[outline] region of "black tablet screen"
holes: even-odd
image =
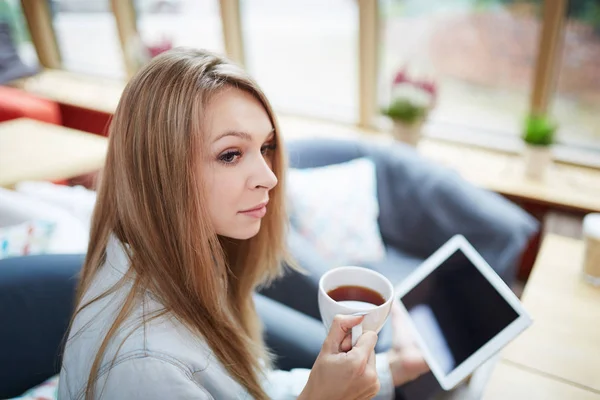
[[[449,373],[474,353],[519,316],[494,287],[461,250],[457,250],[401,299],[423,339],[438,362],[445,375]]]

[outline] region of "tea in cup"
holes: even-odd
[[[318,299],[320,314],[328,331],[331,327],[334,317],[339,314],[346,315],[364,315],[363,322],[352,329],[352,345],[354,346],[364,330],[379,333],[389,316],[394,296],[394,288],[390,281],[383,275],[367,268],[351,266],[345,266],[332,269],[323,275],[319,282],[319,290]]]

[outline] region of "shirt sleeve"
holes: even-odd
[[[276,400],[289,400],[296,399],[300,394],[306,385],[310,373],[310,369],[294,369],[290,371],[275,370],[268,372],[267,381],[264,385],[265,390],[271,399]],[[388,358],[386,353],[381,353],[376,355],[376,364],[377,372],[380,383],[380,390],[374,399],[381,400],[393,400],[395,391]]]
[[[194,381],[190,375],[182,368],[170,362],[154,357],[142,357],[140,358],[133,358],[119,363],[111,368],[107,375],[101,378],[96,385],[96,398],[111,400],[159,400],[170,399],[177,400],[181,399],[214,400],[210,393],[203,387]]]

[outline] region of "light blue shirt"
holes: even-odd
[[[249,392],[231,377],[202,338],[194,334],[169,313],[149,322],[141,323],[144,318],[163,308],[149,293],[141,295],[131,315],[121,327],[107,349],[102,362],[96,387],[96,398],[115,400],[192,399],[250,399]],[[91,305],[78,314],[74,321],[65,350],[59,382],[58,400],[83,399],[91,366],[102,340],[106,335],[131,287],[128,282],[123,287]],[[112,237],[107,248],[107,258],[84,297],[84,302],[104,292],[122,278],[129,267],[128,260],[120,242]],[[295,399],[303,389],[311,371],[307,369],[297,369],[290,371],[267,371],[263,387],[272,399]],[[376,399],[394,399],[394,390],[391,373],[386,355],[379,354],[376,361],[381,388]]]

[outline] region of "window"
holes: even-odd
[[[11,37],[16,46],[15,46],[21,60],[25,64],[32,67],[36,67],[38,65],[38,61],[36,51],[31,39],[25,19],[22,12],[20,0],[7,0],[0,3],[0,22],[8,24]]]
[[[352,122],[357,121],[358,109],[358,8],[354,0],[328,0],[326,5],[322,0],[242,0],[241,11],[246,64],[248,70],[261,86],[278,111]]]
[[[378,91],[380,105],[385,105],[389,99],[389,90],[396,71],[404,68],[416,79],[435,79],[438,87],[438,98],[436,106],[430,115],[430,121],[442,124],[452,132],[472,128],[478,131],[519,134],[524,116],[528,113],[541,22],[539,16],[542,0],[380,0],[382,50]]]
[[[164,41],[170,42],[172,46],[186,46],[205,49],[220,53],[224,52],[221,20],[218,0],[196,0],[192,1],[178,0],[134,0],[137,13],[137,27],[143,42],[147,46],[158,46]]]
[[[260,84],[278,112],[360,124],[379,123],[384,117],[370,122],[373,111],[388,104],[393,79],[399,70],[404,70],[411,79],[436,81],[438,95],[436,106],[430,114],[426,131],[449,139],[517,150],[526,115],[533,109],[545,112],[559,121],[558,141],[581,155],[584,148],[594,158],[600,149],[600,69],[596,67],[600,62],[600,0],[327,0],[128,0],[135,6],[138,33],[143,45],[156,48],[151,54],[173,46],[189,46],[224,53],[228,48],[234,60],[243,60],[248,71]],[[26,5],[48,1],[64,68],[73,71],[126,79],[125,62],[118,34],[115,15],[119,16],[121,30],[135,35],[128,8],[109,0],[30,0]],[[24,23],[19,0],[0,0],[0,17],[7,19],[17,39],[19,53],[28,63],[37,64],[37,58]],[[135,57],[131,57],[130,73],[135,69]],[[377,8],[380,14],[379,25],[373,15]],[[379,53],[378,63],[368,54]],[[564,21],[564,37],[558,34]],[[111,10],[110,4],[120,5],[118,10]],[[536,66],[538,58],[544,63]]]
[[[600,7],[600,1],[594,0],[573,0],[569,3],[567,19],[564,28],[565,35],[560,62],[560,72],[557,87],[557,91],[553,105],[553,113],[559,124],[559,140],[567,144],[589,148],[600,149]]]
[[[52,0],[51,5],[53,23],[64,68],[71,71],[120,78],[126,78],[125,66],[116,26],[115,18],[112,12],[109,0]]]

